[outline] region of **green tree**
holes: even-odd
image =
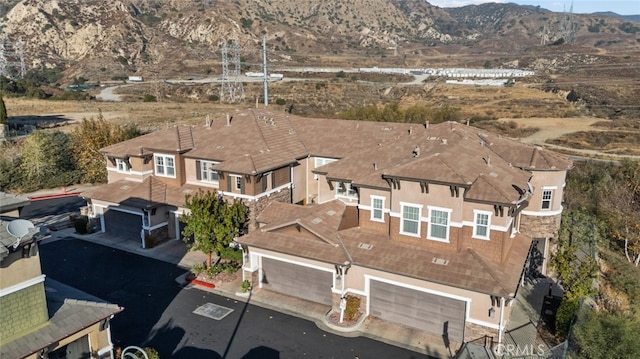
[[[565,292],[565,296],[571,300],[578,300],[595,294],[596,290],[593,282],[598,273],[598,266],[590,252],[594,247],[600,228],[592,216],[585,211],[564,211],[562,219],[562,225],[558,236],[556,252],[551,257],[551,266],[556,272],[559,281]]]
[[[190,250],[197,250],[207,254],[206,270],[212,267],[212,254],[219,255],[232,242],[234,238],[244,233],[247,225],[247,207],[239,200],[227,201],[215,191],[211,192],[200,191],[194,195],[186,195],[186,207],[190,212],[180,217],[180,221],[186,224],[182,234]]]
[[[77,175],[71,151],[71,138],[65,133],[57,130],[52,132],[44,131],[35,131],[24,140],[22,151],[22,157],[20,165],[20,170],[25,180],[24,187],[25,190],[30,190],[48,187],[54,187],[68,185],[77,181]]]
[[[101,183],[106,182],[107,176],[104,157],[100,150],[101,148],[129,139],[139,136],[142,132],[135,126],[120,126],[108,123],[100,113],[97,119],[83,119],[82,123],[70,134],[73,141],[73,147],[72,152],[77,168],[81,171],[81,176],[80,180],[85,183]]]
[[[4,101],[2,95],[0,95],[0,125],[4,125],[8,124],[8,120],[7,113]]]

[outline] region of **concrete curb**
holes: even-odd
[[[75,192],[68,192],[57,194],[38,195],[34,196],[27,197],[31,200],[39,200],[56,198],[60,198],[74,196],[80,195],[83,192],[77,191],[73,191]]]

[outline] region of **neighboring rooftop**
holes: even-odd
[[[0,358],[22,358],[34,353],[76,333],[100,321],[120,312],[125,309],[117,305],[110,304],[100,299],[51,279],[47,278],[45,282],[45,289],[49,319],[46,325],[13,341],[0,345]]]

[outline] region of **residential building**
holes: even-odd
[[[86,195],[103,231],[121,232],[144,245],[143,237],[150,234],[172,238],[180,238],[179,216],[185,212],[184,195],[202,189],[214,189],[227,198],[241,198],[250,209],[250,233],[237,239],[245,251],[243,275],[261,288],[322,303],[338,310],[341,298],[348,294],[359,296],[363,313],[420,329],[459,343],[487,334],[501,338],[516,292],[525,275],[543,271],[549,241],[559,228],[566,171],[573,165],[566,157],[544,149],[494,135],[482,130],[452,122],[433,125],[314,119],[260,110],[243,110],[201,126],[169,128],[102,149],[108,159],[109,184]]]
[[[43,237],[39,228],[26,225],[20,228],[31,228],[26,232],[17,234],[8,229],[18,221],[25,225],[31,224],[25,220],[11,220],[3,217],[0,226],[0,357],[8,359],[29,358],[69,359],[92,358],[113,358],[109,320],[123,309],[116,305],[106,303],[79,291],[49,279],[41,272],[39,250],[39,242]]]

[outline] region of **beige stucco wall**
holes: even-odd
[[[298,165],[293,167],[293,176],[292,180],[293,184],[292,201],[294,203],[303,202],[304,205],[310,203],[308,196],[309,179],[313,180],[313,174],[309,172],[308,163],[312,161],[308,158],[305,158],[298,161],[299,163]]]
[[[533,176],[531,181],[534,191],[529,200],[529,204],[525,211],[549,211],[547,212],[560,211],[562,208],[562,204],[566,175],[566,171],[533,171]],[[542,200],[542,194],[545,187],[549,188],[553,188],[552,206],[549,210],[541,210]]]
[[[153,174],[153,169],[151,161],[145,164],[143,158],[135,157],[130,157],[129,162],[131,165],[131,172],[118,172],[116,166],[112,162],[108,160],[106,161],[107,175],[108,183],[112,183],[123,179],[141,181],[145,178]]]
[[[5,289],[23,282],[40,276],[42,274],[40,265],[39,250],[37,246],[31,250],[31,256],[27,258],[22,258],[22,248],[12,253],[11,253],[0,262],[0,289]]]
[[[371,279],[379,279],[413,289],[421,290],[431,293],[450,297],[466,301],[468,306],[466,318],[477,325],[496,329],[499,324],[500,316],[500,308],[499,303],[494,307],[495,313],[493,318],[489,317],[489,310],[492,306],[490,295],[467,290],[390,273],[355,265],[350,267],[344,280],[345,293],[351,293],[366,297],[370,295],[368,283]],[[334,272],[336,268],[331,264],[297,257],[290,255],[272,252],[267,250],[252,247],[248,258],[256,260],[256,256],[267,256],[298,264]],[[505,309],[504,323],[508,322],[511,307],[507,305]],[[364,300],[362,304],[368,315],[369,306],[368,300]],[[251,267],[258,268],[258,263],[246,263],[245,268]],[[252,278],[251,272],[244,273],[247,278]],[[342,288],[333,288],[333,293],[339,292]],[[256,288],[260,283],[253,283]],[[253,278],[259,271],[255,270]]]

